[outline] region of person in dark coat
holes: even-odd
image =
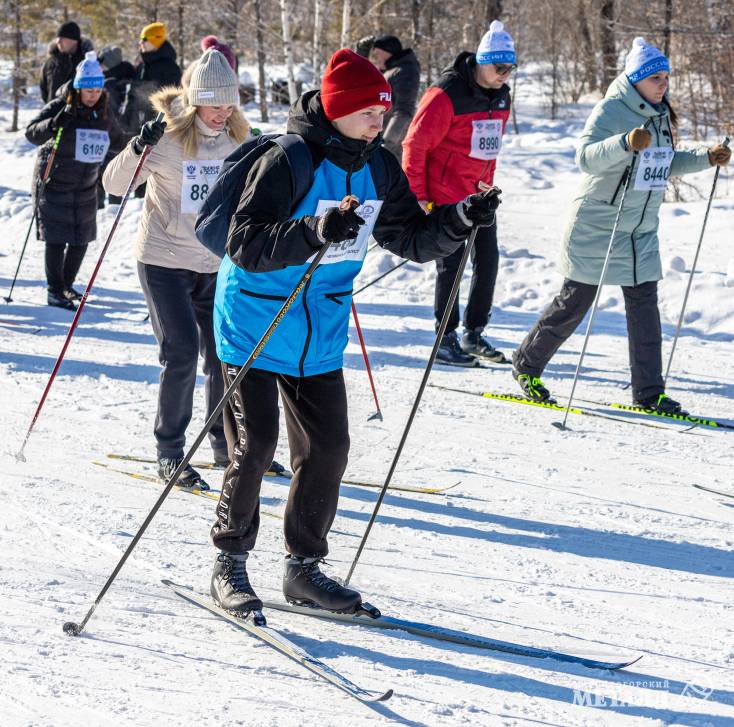
[[[89,243],[96,238],[97,181],[101,166],[110,147],[121,149],[123,141],[113,117],[108,114],[103,72],[94,52],[90,50],[78,67],[73,82],[60,89],[60,94],[44,107],[28,126],[25,133],[27,140],[40,147],[34,174],[34,201],[37,206],[37,236],[46,242],[45,259],[49,305],[74,310],[81,295],[72,288]],[[49,178],[44,185],[40,180],[59,133],[59,143]]]
[[[77,66],[84,59],[84,53],[92,49],[91,43],[87,40],[82,40],[79,26],[74,22],[66,22],[59,27],[56,38],[48,45],[48,56],[42,68],[39,84],[42,100],[46,103],[53,99],[60,87],[72,80]]]
[[[98,55],[98,59],[103,69],[105,81],[104,87],[108,94],[110,111],[118,117],[125,104],[127,94],[126,89],[130,88],[131,83],[136,77],[136,70],[132,63],[123,60],[122,51],[118,46],[109,46],[102,49]]]
[[[165,86],[180,86],[182,73],[176,61],[176,52],[174,48],[166,38],[166,30],[163,23],[157,22],[144,27],[141,32],[139,45],[141,60],[136,66],[135,91],[143,117],[137,120],[141,124],[153,118],[154,112],[148,100],[153,93]]]
[[[391,88],[392,100],[392,107],[385,116],[385,129],[383,135],[384,144],[400,161],[402,157],[402,143],[415,112],[420,82],[420,64],[412,49],[404,49],[399,39],[392,35],[380,35],[375,38],[368,57],[378,69],[382,71]]]

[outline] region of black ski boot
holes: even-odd
[[[286,468],[281,464],[275,460],[273,460],[271,465],[268,470],[268,474],[276,476],[286,476]]]
[[[220,551],[216,558],[211,580],[210,592],[214,602],[222,608],[241,616],[245,616],[252,611],[260,611],[263,605],[251,586],[247,572],[246,565],[249,553],[233,554]]]
[[[509,364],[510,362],[503,353],[492,346],[487,339],[482,336],[482,329],[477,329],[473,330],[465,330],[460,343],[460,347],[463,352],[476,358],[499,364]]]
[[[73,288],[74,287],[70,286],[64,289],[64,296],[69,300],[74,302],[81,301],[82,297],[83,297],[81,293]]]
[[[652,412],[665,415],[680,415],[687,416],[688,412],[683,410],[681,404],[667,396],[665,393],[655,395],[642,399],[636,399],[633,405]]]
[[[285,560],[283,583],[283,592],[286,599],[291,604],[315,607],[340,613],[355,613],[361,605],[361,596],[359,592],[341,585],[321,572],[318,565],[325,561],[321,558],[300,558],[289,554]]]
[[[478,365],[476,358],[464,352],[459,343],[457,332],[453,331],[442,337],[437,353],[436,358],[438,362],[450,365],[462,367],[474,367]]]
[[[203,479],[199,473],[189,463],[179,477],[176,483],[178,486],[190,489],[209,490],[210,486]],[[183,458],[174,458],[158,457],[158,477],[166,484],[181,462]]]
[[[47,304],[50,306],[57,307],[75,312],[77,307],[73,301],[68,299],[62,291],[56,291],[48,288],[47,295]]]
[[[545,386],[539,377],[534,377],[529,374],[519,372],[513,368],[512,377],[517,381],[526,397],[532,401],[540,403],[550,403],[555,404],[556,400],[552,398],[550,392]]]

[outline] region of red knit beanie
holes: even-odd
[[[344,47],[333,54],[327,65],[322,80],[320,96],[326,117],[331,121],[373,105],[381,105],[388,109],[391,105],[391,88],[381,72],[367,59]]]

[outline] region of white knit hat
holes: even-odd
[[[668,59],[658,48],[648,43],[641,37],[636,37],[633,42],[632,50],[626,55],[625,68],[625,73],[632,84],[636,83],[645,78],[657,72],[670,70]]]
[[[196,63],[187,91],[189,104],[193,106],[217,106],[236,105],[240,102],[238,90],[239,84],[237,77],[223,54],[216,50],[209,48]]]
[[[502,64],[516,64],[516,57],[513,39],[505,29],[504,25],[500,20],[495,20],[491,23],[489,31],[485,33],[480,42],[476,55],[476,63],[481,64],[499,63]]]

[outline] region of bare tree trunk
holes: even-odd
[[[343,0],[343,4],[342,27],[340,44],[342,48],[349,47],[351,40],[351,0]]]
[[[615,4],[614,0],[602,0],[600,8],[600,33],[602,57],[602,69],[601,88],[605,91],[617,75],[617,58],[615,36]]]
[[[435,8],[434,6],[435,0],[428,0],[428,33],[429,37],[427,63],[428,64],[426,75],[427,84],[430,86],[432,82],[433,67],[435,63],[434,50],[435,50],[434,27]]]
[[[311,64],[313,71],[315,84],[318,84],[320,78],[322,61],[321,52],[321,38],[323,31],[323,0],[314,0],[314,22],[312,48],[312,57]]]
[[[21,61],[22,36],[21,27],[20,0],[14,0],[13,6],[14,22],[14,36],[15,54],[12,81],[13,105],[11,126],[9,131],[13,132],[18,131],[18,122],[22,80]]]
[[[294,67],[292,41],[290,29],[290,18],[291,8],[289,0],[280,0],[283,46],[286,64],[289,101],[291,105],[297,100],[297,93],[294,72]]]
[[[664,28],[663,32],[664,38],[663,51],[665,55],[669,57],[670,53],[671,27],[673,12],[673,0],[665,0],[664,24]]]
[[[420,27],[422,0],[412,0],[412,10],[411,14],[412,28],[412,42],[415,50],[420,45],[421,31]]]
[[[178,0],[177,12],[178,20],[178,53],[179,57],[178,61],[182,68],[185,64],[185,44],[184,21],[185,0]]]
[[[261,0],[253,0],[255,14],[256,30],[256,46],[258,70],[258,89],[261,117],[261,122],[267,123],[269,119],[268,111],[265,72],[265,68],[266,58],[263,33],[262,16]]]
[[[500,19],[503,9],[503,5],[502,0],[486,0],[485,9],[485,19],[486,27],[481,30],[482,34],[488,30],[490,23],[496,19]]]
[[[587,60],[585,66],[586,69],[584,82],[588,91],[595,91],[598,87],[598,80],[594,65],[591,61],[595,56],[594,48],[586,11],[586,3],[582,0],[578,0],[577,12],[579,32],[581,38],[583,55]]]

